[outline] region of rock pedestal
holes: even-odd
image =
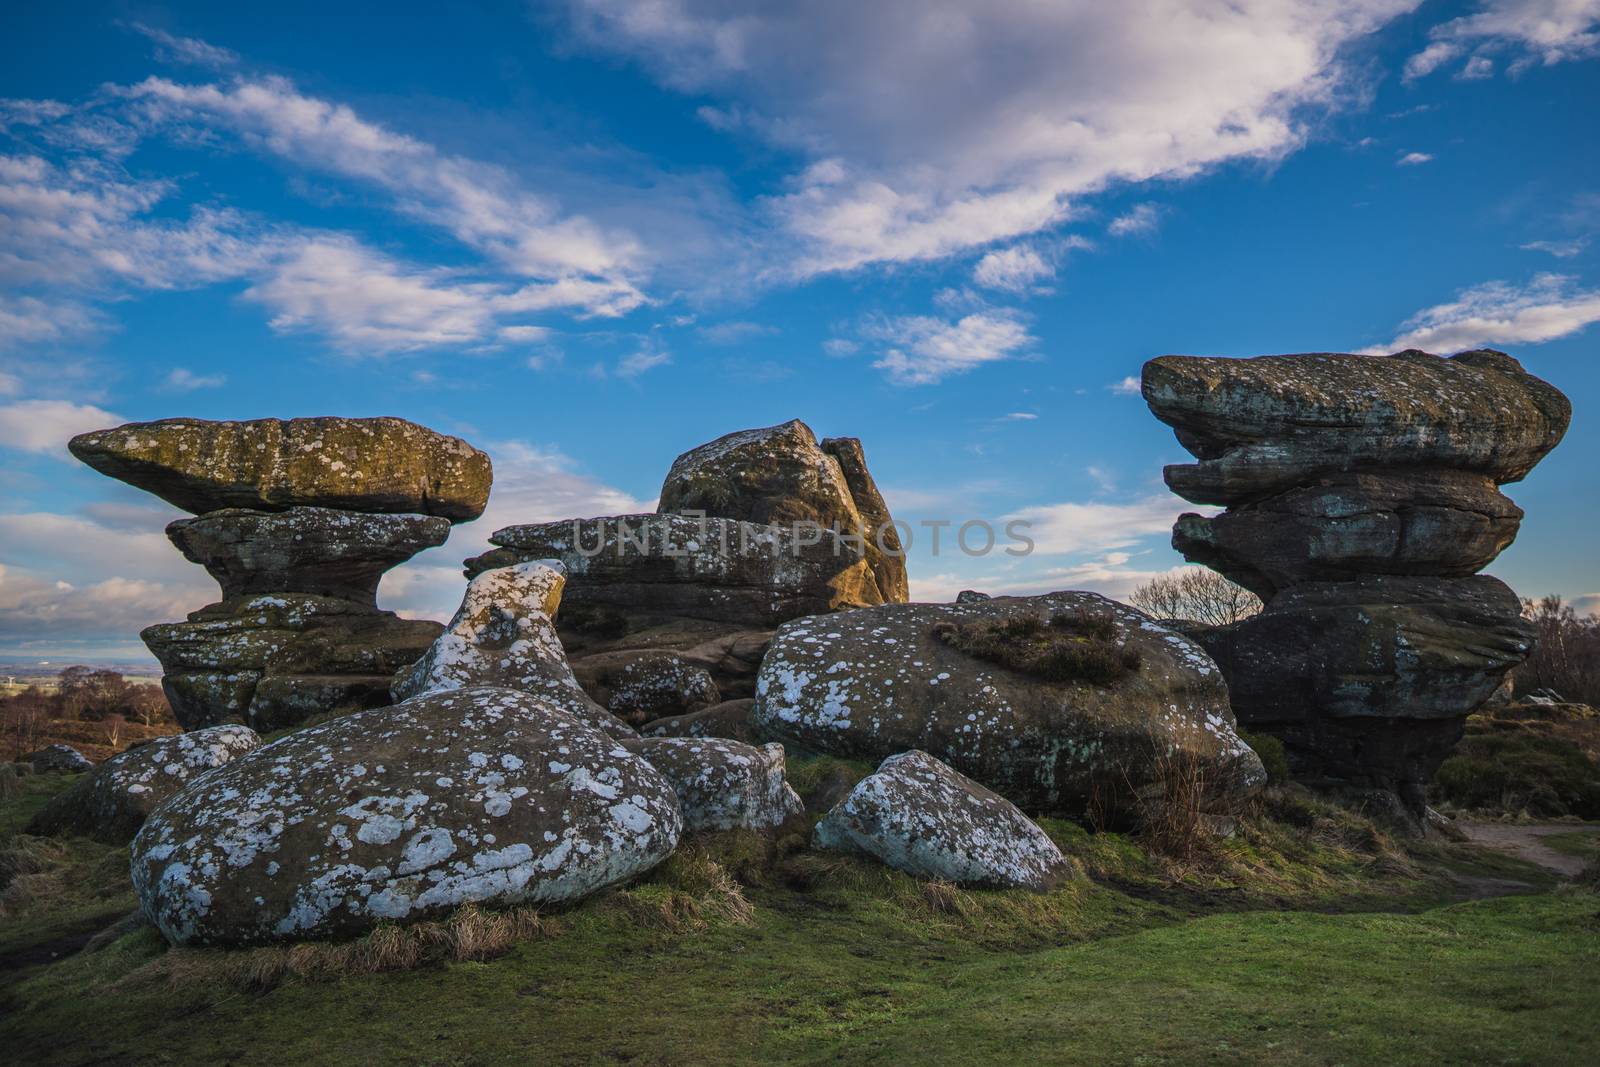
[[[1266,610],[1249,620],[1196,634],[1228,678],[1234,710],[1242,724],[1280,735],[1299,771],[1395,792],[1414,814],[1421,814],[1425,784],[1461,733],[1465,718],[1531,650],[1533,633],[1513,592],[1497,579],[1479,574],[1515,537],[1523,513],[1498,488],[1520,479],[1559,442],[1571,417],[1568,399],[1503,353],[1482,349],[1445,358],[1410,350],[1387,357],[1329,354],[1270,356],[1244,360],[1166,356],[1144,367],[1143,397],[1199,462],[1166,468],[1166,484],[1188,500],[1227,506],[1219,516],[1182,515],[1172,544],[1189,559],[1209,566],[1262,596]]]
[[[87,464],[198,514],[169,524],[166,533],[186,558],[205,567],[221,586],[222,599],[179,622],[149,626],[140,635],[166,669],[162,684],[179,722],[188,730],[237,721],[263,732],[296,725],[311,717],[386,705],[394,672],[419,659],[442,629],[437,623],[402,619],[375,606],[378,585],[384,572],[448,537],[451,522],[476,518],[486,505],[491,478],[489,458],[465,442],[398,419],[313,418],[222,423],[184,418],[137,424],[75,436],[68,447]]]

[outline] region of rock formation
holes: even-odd
[[[821,848],[865,853],[915,877],[990,887],[1047,890],[1074,876],[1077,870],[1048,835],[1011,803],[922,751],[913,750],[885,759],[874,774],[864,779],[815,826],[814,841]]]
[[[686,833],[740,829],[769,830],[804,812],[804,804],[785,779],[785,751],[780,744],[768,744],[760,747],[724,738],[646,738],[622,741],[622,746],[641,757],[667,778],[675,790]]]
[[[1139,804],[1156,799],[1172,777],[1193,766],[1204,777],[1206,810],[1224,814],[1266,782],[1260,758],[1237,737],[1222,676],[1203,649],[1130,608],[1091,593],[1065,592],[1030,598],[998,597],[971,603],[894,605],[792,621],[778,631],[758,677],[755,720],[761,732],[814,751],[873,760],[920,748],[1028,810],[1084,812],[1092,802],[1136,814]],[[1092,653],[1076,678],[1070,662],[1050,674],[1034,673],[977,657],[939,636],[950,626],[1031,623],[1042,629],[1058,616],[1065,620],[1063,646]],[[1096,658],[1104,654],[1125,665],[1119,677],[1107,677]],[[1079,617],[1086,617],[1099,636],[1080,638],[1071,631]]]
[[[475,519],[486,505],[491,479],[489,458],[465,442],[398,419],[311,418],[236,422],[170,419],[78,435],[68,446],[84,463],[198,514],[169,524],[167,534],[185,557],[204,566],[220,585],[223,599],[191,614],[186,622],[153,625],[140,634],[166,669],[163,686],[180,723],[188,730],[234,720],[264,731],[295,725],[311,716],[387,704],[391,675],[417,659],[441,630],[436,623],[401,619],[376,607],[376,590],[384,571],[447,539],[451,522]]]
[[[556,903],[571,901],[650,869],[675,849],[683,825],[673,787],[651,764],[536,696],[505,689],[473,688],[427,694],[393,707],[358,712],[295,732],[208,773],[153,812],[132,844],[132,878],[145,915],[176,944],[235,944],[360,933],[387,919],[402,921],[444,914],[466,903]]]
[[[560,560],[569,578],[557,625],[578,679],[598,700],[609,702],[616,680],[633,664],[670,652],[686,665],[708,671],[722,700],[753,696],[754,678],[773,628],[789,619],[907,599],[905,566],[887,508],[866,467],[860,443],[849,437],[818,442],[805,423],[795,422],[728,435],[678,456],[664,481],[658,513],[580,519],[504,528],[489,538],[496,548],[466,563],[469,577],[488,569],[540,558]],[[688,689],[680,695],[684,709],[705,697]]]
[[[1463,720],[1529,652],[1533,635],[1514,593],[1496,579],[1476,574],[1514,539],[1522,514],[1498,487],[1519,480],[1559,442],[1571,417],[1568,399],[1503,353],[1482,349],[1444,358],[1413,350],[1385,357],[1332,354],[1273,356],[1244,360],[1167,356],[1144,367],[1143,397],[1199,462],[1166,468],[1167,485],[1190,501],[1227,506],[1217,517],[1184,514],[1175,526],[1174,548],[1260,594],[1267,606],[1256,618],[1198,634],[1227,677],[1239,721],[1280,735],[1299,771],[1395,792],[1414,815],[1421,815],[1425,782],[1461,734]]]

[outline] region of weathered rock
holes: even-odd
[[[296,732],[204,775],[152,813],[132,845],[133,881],[145,913],[172,943],[235,944],[359,933],[384,920],[413,920],[439,915],[467,903],[558,903],[575,899],[648,870],[675,849],[683,824],[672,787],[659,772],[602,732],[579,722],[536,696],[511,690],[478,688],[427,694],[391,708],[361,712]]]
[[[822,441],[821,449],[837,461],[862,521],[866,542],[866,553],[885,603],[900,603],[909,601],[909,587],[904,548],[890,511],[867,467],[861,442],[856,438],[830,438]]]
[[[1015,887],[1045,892],[1075,875],[1074,865],[1064,856],[1051,838],[1010,802],[924,752],[914,750],[889,757],[816,826],[813,839],[820,848],[862,852],[918,878],[997,887]]]
[[[1240,504],[1308,484],[1318,475],[1344,471],[1421,467],[1480,473],[1500,484],[1520,480],[1563,436],[1571,417],[1571,404],[1557,389],[1527,373],[1513,357],[1490,350],[1466,352],[1445,358],[1411,350],[1384,357],[1321,353],[1236,359],[1166,356],[1148,362],[1143,373],[1143,395],[1154,414],[1175,429],[1179,439],[1201,462],[1166,469],[1167,484],[1180,495],[1200,503]]]
[[[183,789],[193,778],[259,746],[260,740],[254,731],[239,725],[225,725],[154,739],[103,761],[90,775],[53,799],[28,825],[26,833],[37,835],[80,833],[115,843],[130,840],[153,809]]]
[[[647,722],[638,729],[643,737],[725,738],[756,744],[762,740],[753,720],[755,702],[751,697],[723,702],[695,713],[665,717]]]
[[[957,595],[954,602],[958,604],[963,604],[980,603],[987,600],[992,599],[991,595],[983,592],[972,590],[961,590]]]
[[[882,603],[882,598],[860,546],[823,531],[814,543],[789,527],[758,525],[727,519],[642,514],[507,527],[491,535],[490,542],[501,547],[465,562],[469,577],[489,569],[537,559],[559,559],[570,576],[563,602],[580,610],[610,609],[624,615],[638,613],[703,619],[745,627],[772,626],[795,617]]]
[[[94,765],[88,758],[71,746],[60,743],[53,743],[37,750],[28,757],[28,761],[36,773],[76,773],[93,769]]]
[[[418,660],[442,629],[435,621],[403,619],[347,600],[303,594],[249,596],[220,602],[190,614],[188,622],[158,624],[141,631],[141,638],[164,666],[163,687],[179,723],[189,731],[226,722],[242,722],[262,733],[300,724],[309,718],[387,705],[394,672]]]
[[[1342,580],[1369,574],[1468,576],[1489,564],[1515,537],[1523,513],[1485,475],[1445,470],[1403,470],[1391,472],[1347,472],[1316,476],[1309,484],[1209,517],[1185,513],[1174,527],[1173,546],[1188,559],[1211,567],[1266,599],[1296,582]]]
[[[1132,809],[1140,797],[1157,794],[1177,770],[1191,765],[1205,776],[1207,808],[1225,811],[1263,785],[1266,774],[1256,754],[1238,738],[1221,674],[1202,648],[1129,608],[1091,593],[1065,592],[1027,598],[1003,597],[962,605],[907,604],[798,620],[779,629],[758,677],[755,725],[768,736],[793,740],[805,749],[847,757],[877,759],[912,749],[923,749],[1027,809],[1083,811],[1091,801],[1122,797]],[[1138,668],[1109,684],[1050,680],[973,658],[934,636],[935,624],[1084,612],[1113,625],[1115,647],[1138,653]]]
[[[378,585],[385,572],[427,548],[443,544],[451,531],[448,518],[422,515],[377,515],[320,507],[294,507],[280,513],[228,508],[168,524],[167,535],[189,561],[203,565],[221,587],[224,598],[273,593],[305,593],[342,599],[375,608]]]
[[[397,418],[350,418],[324,417],[223,422],[181,418],[131,424],[75,436],[68,445],[74,456],[100,472],[145,490],[197,515],[230,507],[274,511],[302,505],[367,512],[420,513],[461,521],[477,518],[486,506],[493,474],[488,456],[463,441]]]
[[[641,652],[632,655],[607,679],[609,691],[607,706],[612,713],[624,718],[641,722],[672,715],[683,715],[702,710],[720,702],[720,692],[710,672],[671,653]]]
[[[636,611],[625,614],[602,608],[606,625],[596,628],[593,609],[576,608],[568,602],[555,618],[559,636],[581,686],[601,704],[609,703],[612,680],[624,664],[643,653],[667,653],[708,671],[726,700],[753,696],[756,673],[773,634],[771,629],[752,629],[745,624],[724,623]]]
[[[590,699],[575,680],[550,617],[560,605],[565,575],[560,563],[553,561],[525,563],[484,572],[471,580],[461,604],[450,623],[415,664],[410,665],[392,684],[393,700],[404,701],[423,694],[473,687],[501,687],[535,694],[584,723],[617,737],[636,736],[635,731]]]
[[[1517,595],[1495,578],[1483,575],[1455,579],[1373,576],[1355,581],[1301,584],[1278,594],[1260,615],[1198,636],[1229,680],[1232,704],[1240,722],[1253,729],[1267,729],[1284,740],[1293,765],[1306,772],[1364,781],[1396,792],[1409,804],[1420,803],[1420,791],[1461,734],[1464,717],[1495,693],[1507,672],[1525,658],[1533,643],[1533,626],[1522,618]]]
[[[785,780],[785,754],[781,744],[768,744],[760,747],[722,738],[644,738],[620,742],[623,746],[647,761],[669,781],[675,790],[686,833],[737,829],[769,830],[804,812],[804,804]]]

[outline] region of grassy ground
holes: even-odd
[[[1545,874],[1506,858],[1450,845],[1402,848],[1358,816],[1293,793],[1279,796],[1234,839],[1196,863],[1167,860],[1121,834],[1090,834],[1069,821],[1044,824],[1081,865],[1086,877],[1045,896],[924,885],[864,861],[809,852],[798,834],[776,842],[734,833],[693,843],[647,879],[559,913],[480,917],[450,927],[391,929],[353,944],[241,951],[169,950],[146,928],[51,963],[29,949],[90,928],[94,914],[129,905],[119,851],[75,840],[33,863],[34,891],[0,894],[0,1047],[30,1063],[838,1063],[1302,1063],[1595,1062],[1600,1044],[1590,1021],[1600,1012],[1600,894],[1554,886]],[[0,805],[0,839],[14,831],[57,780],[27,781],[25,795]],[[829,782],[842,768],[825,761],[794,767],[800,786]],[[1524,895],[1459,902],[1474,886],[1522,882]],[[35,840],[0,840],[0,865],[39,850]]]

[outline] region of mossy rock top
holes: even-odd
[[[465,521],[477,518],[487,504],[492,478],[490,457],[467,442],[394,417],[362,418],[320,417],[220,422],[183,417],[128,425],[77,435],[68,444],[73,455],[100,472],[136,486],[196,515],[233,507],[277,512],[300,505],[382,513],[415,513]]]

